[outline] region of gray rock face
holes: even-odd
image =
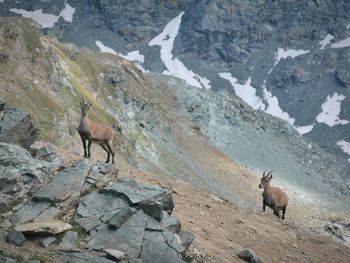
[[[111,0],[104,1],[96,0],[93,3],[95,7],[103,14],[104,21],[108,27],[119,34],[130,43],[133,43],[135,50],[139,44],[144,43],[155,35],[159,34],[164,26],[169,22],[169,18],[177,16],[179,12],[183,11],[190,1],[184,0],[156,3],[152,1],[144,1],[141,3],[135,3],[125,0],[116,2]]]
[[[5,143],[0,143],[0,192],[11,196],[12,201],[14,197],[19,198],[29,192],[34,191],[42,184],[47,182],[52,176],[52,172],[56,169],[50,163],[36,160],[30,156],[30,155],[26,150],[19,146]]]
[[[52,146],[49,145],[45,145],[37,150],[34,157],[35,158],[39,160],[48,162],[52,164],[53,167],[54,165],[59,169],[64,167],[64,163],[63,161],[58,155],[55,151]]]
[[[21,246],[23,245],[25,240],[26,240],[24,235],[21,232],[17,231],[11,231],[7,234],[6,238],[8,242],[13,244],[17,246]]]
[[[195,237],[194,236],[191,232],[187,231],[180,230],[176,235],[180,244],[186,249],[188,249],[188,248],[193,241]]]
[[[145,207],[140,204],[147,204],[149,200],[154,200],[162,194],[167,193],[167,190],[157,186],[142,184],[133,180],[122,178],[112,185],[105,188],[99,193],[93,192],[82,198],[75,215],[74,221],[86,230],[91,236],[88,240],[87,247],[94,250],[117,250],[125,254],[128,261],[133,260],[144,262],[182,262],[182,255],[186,250],[182,245],[178,243],[178,238],[174,235],[180,231],[181,225],[177,219],[171,216],[165,211],[161,211],[162,216],[159,216],[158,209],[156,215],[150,216],[144,212]],[[153,258],[159,253],[162,257]],[[158,207],[162,207],[160,202]]]
[[[123,208],[122,208],[117,211],[108,222],[109,226],[113,228],[119,228],[122,224],[128,220],[128,218],[134,214],[134,212],[131,208],[127,207]]]
[[[70,167],[57,174],[50,182],[38,191],[34,197],[35,200],[42,201],[53,202],[51,203],[61,202],[72,196],[79,196],[84,183],[87,176],[91,168],[91,166],[87,160],[80,160]]]
[[[154,198],[168,192],[167,190],[156,185],[138,184],[136,181],[124,178],[117,181],[118,182],[104,189],[104,192],[112,193],[118,195],[120,195],[126,199],[131,205],[135,205],[144,200]]]
[[[21,145],[23,147],[28,148],[34,142],[38,135],[38,130],[34,126],[32,122],[29,114],[27,114],[24,110],[16,108],[5,108],[2,119],[0,121],[0,141],[8,143]]]
[[[67,231],[64,236],[60,244],[59,245],[59,249],[62,250],[68,251],[72,251],[75,249],[76,249],[78,237],[78,233],[73,231]]]

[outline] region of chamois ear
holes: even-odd
[[[266,171],[263,172],[263,177],[265,177],[265,173]]]
[[[269,182],[272,178],[272,173],[269,178]]]

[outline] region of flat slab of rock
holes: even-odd
[[[121,195],[125,197],[131,205],[135,205],[144,200],[150,199],[169,192],[163,188],[156,185],[145,184],[137,183],[135,180],[123,178],[120,179],[114,184],[108,187],[104,188],[104,192],[108,192],[113,193],[117,195]]]
[[[78,161],[73,165],[67,168],[56,175],[48,184],[44,186],[38,191],[34,197],[35,200],[39,201],[43,201],[55,203],[64,201],[70,197],[76,197],[80,196],[80,192],[87,176],[91,168],[89,161],[84,159]]]
[[[60,256],[60,259],[65,263],[109,263],[115,263],[115,261],[109,260],[105,258],[100,257],[88,254],[89,253],[83,253],[76,252],[72,253],[66,253]]]
[[[75,216],[74,221],[84,228],[88,232],[89,232],[98,226],[109,221],[119,210],[128,207],[124,200],[111,194],[106,194],[93,192],[83,198],[82,198],[79,205]]]
[[[58,220],[53,220],[44,222],[29,223],[23,224],[16,227],[15,230],[18,231],[30,234],[34,234],[49,235],[51,234],[54,235],[62,233],[73,228],[71,225]]]
[[[146,231],[144,235],[144,242],[141,253],[140,258],[142,263],[160,263],[164,262],[171,263],[184,263],[184,262],[180,254],[173,248],[169,245],[167,240],[163,237],[163,232],[153,231]]]
[[[50,205],[49,203],[43,202],[39,202],[31,201],[18,210],[10,219],[11,223],[14,225],[18,225],[26,223],[35,219],[36,218],[47,209]]]
[[[78,233],[73,231],[67,231],[64,236],[60,244],[59,245],[59,249],[62,250],[68,251],[72,251],[76,250],[77,247],[76,246],[78,238]]]
[[[137,258],[140,254],[143,241],[143,235],[145,230],[147,218],[148,217],[141,209],[137,213],[130,217],[130,219],[124,223],[121,227],[116,230],[111,230],[108,226],[104,226],[104,228],[99,230],[92,238],[89,242],[88,245],[89,248],[97,250],[108,249],[114,249],[119,250],[126,253],[129,257],[133,258]]]

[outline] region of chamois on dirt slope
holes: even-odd
[[[264,170],[263,176],[259,185],[259,188],[264,188],[264,190],[262,194],[263,198],[263,209],[264,213],[265,211],[266,206],[271,207],[269,208],[273,209],[275,215],[279,218],[280,218],[280,212],[282,209],[282,218],[284,221],[287,206],[288,204],[288,198],[286,194],[279,188],[270,186],[270,182],[272,178],[272,171],[270,171],[266,176]]]
[[[79,125],[77,129],[82,141],[84,150],[84,157],[89,158],[91,157],[90,150],[91,144],[92,142],[97,143],[106,151],[108,155],[107,158],[106,163],[109,163],[110,159],[110,155],[112,155],[112,163],[114,163],[114,156],[115,152],[113,149],[113,143],[115,135],[115,131],[110,127],[100,123],[95,122],[91,120],[87,116],[87,112],[93,105],[89,102],[86,103],[83,98],[80,103],[81,111],[81,116]],[[89,143],[86,147],[86,140]]]

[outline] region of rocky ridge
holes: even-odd
[[[171,214],[174,207],[171,193],[167,190],[156,185],[140,184],[133,180],[123,178],[116,180],[118,169],[112,165],[98,164],[92,165],[88,160],[80,160],[56,174],[47,184],[43,182],[37,182],[35,187],[28,188],[25,197],[33,196],[27,203],[19,202],[25,196],[17,195],[11,195],[16,198],[12,202],[21,205],[13,210],[10,204],[2,209],[8,212],[2,214],[2,228],[7,224],[16,231],[7,233],[7,240],[17,246],[21,246],[26,242],[30,242],[35,236],[46,249],[57,240],[57,236],[69,230],[73,230],[66,233],[58,247],[58,257],[50,258],[55,262],[84,262],[115,262],[104,258],[108,256],[118,260],[150,262],[165,262],[182,262],[188,247],[194,238],[192,234],[181,229],[181,223]],[[25,150],[18,146],[2,143],[0,149],[16,149],[18,154],[11,157],[13,164],[20,163]],[[36,162],[41,162],[28,156],[31,162],[27,164],[33,171]],[[3,169],[10,169],[10,164],[2,163]],[[25,233],[25,239],[20,238],[17,233]],[[9,194],[5,189],[1,189],[1,194]],[[91,254],[91,251],[100,251],[100,253]],[[20,187],[20,182],[15,182],[16,186]],[[43,185],[39,190],[35,190],[39,185]],[[98,192],[98,187],[104,187]]]

